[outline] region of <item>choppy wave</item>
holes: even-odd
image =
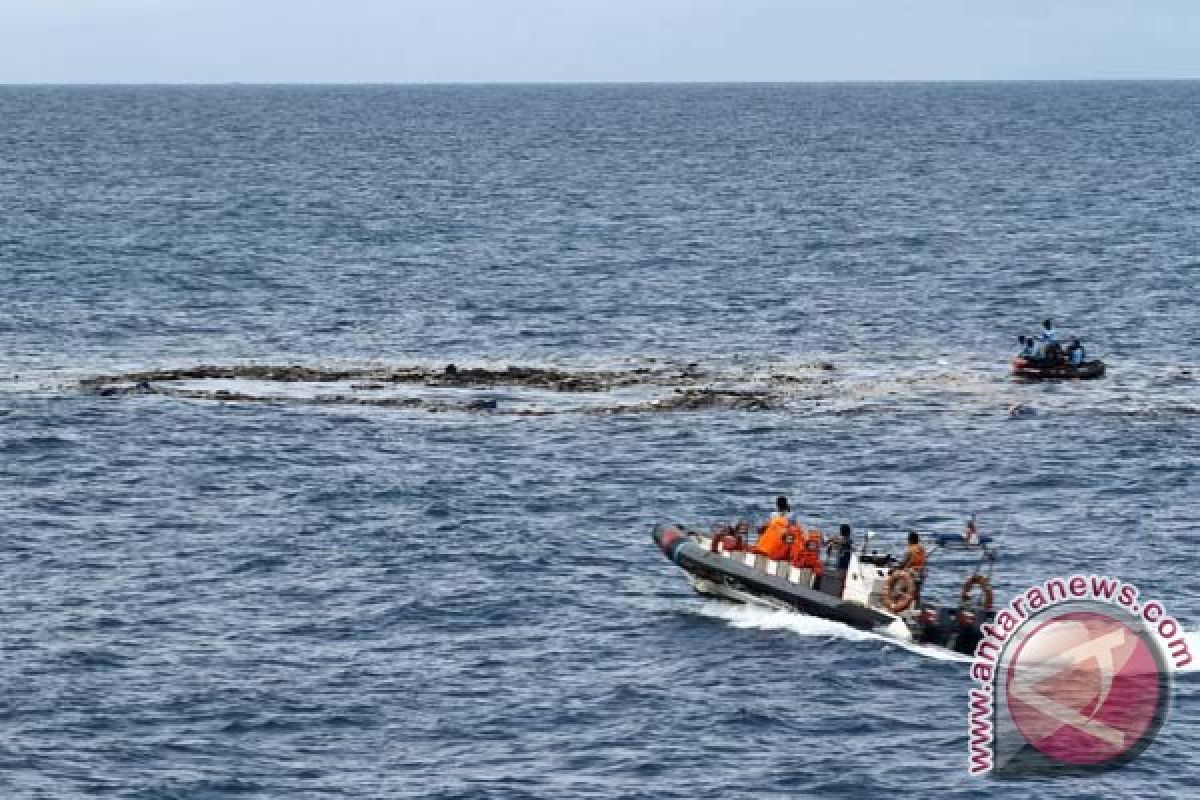
[[[786,627],[771,633],[669,612],[693,601],[643,535],[650,522],[752,515],[786,492],[811,519],[936,530],[975,510],[1003,539],[1000,587],[1071,569],[1120,570],[1187,620],[1200,620],[1191,574],[1196,558],[1197,328],[1194,159],[1200,85],[358,89],[38,89],[0,91],[0,137],[21,192],[3,192],[6,286],[0,392],[6,532],[0,576],[11,598],[0,681],[23,689],[1,729],[22,750],[5,765],[6,796],[378,796],[381,779],[399,795],[602,797],[790,796],[895,794],[897,774],[915,796],[978,797],[962,759],[965,669],[817,622],[752,612],[740,624]],[[1108,377],[1089,384],[1014,385],[1006,373],[1012,336],[1048,314],[1109,365]],[[1198,726],[1181,713],[1147,756],[1106,777],[1099,795],[1135,795],[1154,785],[1183,796]],[[1046,782],[990,784],[994,796],[1041,797]],[[1091,800],[1095,783],[1058,781],[1058,796]],[[273,374],[202,372],[208,364],[268,365]],[[416,381],[382,380],[409,364],[423,370]],[[818,731],[833,747],[788,749]]]

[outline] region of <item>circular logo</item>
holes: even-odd
[[[1103,610],[1071,611],[1038,624],[1020,644],[1008,666],[1006,693],[1011,717],[1023,737],[1046,756],[1066,764],[1094,767],[1114,766],[1137,756],[1150,742],[1164,721],[1168,698],[1168,675],[1158,648],[1137,626]]]

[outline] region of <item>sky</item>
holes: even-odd
[[[1200,79],[1200,0],[0,0],[0,83],[231,83],[630,82],[1117,79]]]

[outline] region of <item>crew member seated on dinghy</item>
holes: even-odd
[[[1067,353],[1070,364],[1075,367],[1081,366],[1086,359],[1086,353],[1084,348],[1079,339],[1077,338],[1072,340],[1071,344],[1068,348]]]
[[[1049,356],[1049,344],[1043,339],[1031,336],[1027,338],[1028,359],[1039,365],[1045,366],[1050,363]]]
[[[822,552],[824,545],[823,536],[819,530],[813,528],[806,531],[802,529],[792,550],[792,565],[797,568],[811,570],[813,574],[812,588],[819,589],[824,571],[822,559]]]
[[[927,560],[927,550],[919,543],[919,535],[915,531],[908,534],[908,545],[904,556],[895,569],[900,570],[907,570],[912,573],[916,587],[916,598],[918,602],[925,577],[925,571]]]
[[[790,516],[790,507],[786,497],[780,495],[776,501],[777,511],[762,530],[758,541],[751,552],[776,560],[785,559],[790,551],[792,543],[788,540],[798,541],[803,532]]]
[[[824,544],[823,536],[818,529],[801,530],[801,536],[797,539],[796,544],[792,551],[792,564],[799,568],[812,570],[817,577],[823,574],[823,565],[821,555]]]
[[[1036,343],[1034,338],[1022,334],[1017,338],[1021,346],[1020,357],[1027,359],[1034,359],[1036,355]]]

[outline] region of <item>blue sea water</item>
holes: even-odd
[[[1200,469],[1200,83],[732,86],[0,88],[0,469],[2,473],[0,795],[13,798],[748,797],[1192,797],[1199,780],[1196,676],[1177,676],[1174,709],[1156,744],[1130,766],[1094,779],[983,781],[966,775],[967,669],[803,619],[702,602],[649,542],[650,527],[665,520],[702,525],[767,511],[776,493],[789,493],[805,522],[877,529],[898,544],[907,527],[956,531],[972,511],[1001,544],[1000,595],[1080,569],[1121,576],[1161,599],[1190,629],[1200,624],[1196,481]],[[593,369],[691,368],[724,385],[794,374],[809,382],[774,409],[531,416],[96,395],[78,387],[85,376],[201,364],[405,365],[447,363]],[[1109,364],[1110,377],[1092,384],[1014,385],[1005,374],[1015,336],[1049,315]]]

